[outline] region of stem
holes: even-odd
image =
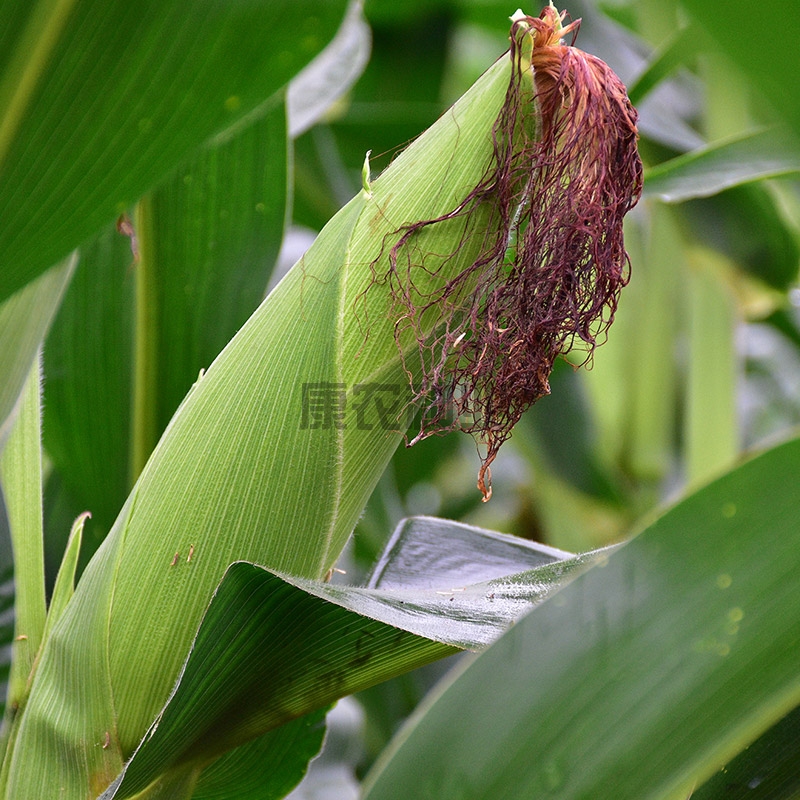
[[[139,258],[136,264],[134,341],[130,468],[130,486],[135,483],[158,439],[157,407],[158,341],[159,316],[158,312],[157,269],[153,243],[153,207],[149,197],[145,197],[137,205],[134,225],[137,235]]]

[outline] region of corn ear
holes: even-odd
[[[388,236],[410,221],[440,217],[459,204],[484,175],[492,153],[492,127],[504,103],[511,67],[506,57],[497,62],[464,97],[331,220],[304,258],[295,266],[190,391],[152,455],[109,536],[87,568],[73,596],[47,641],[8,765],[7,797],[38,799],[59,786],[67,799],[93,796],[114,778],[169,695],[215,587],[232,561],[245,560],[297,575],[321,578],[337,558],[380,475],[403,435],[398,421],[377,418],[375,397],[400,410],[413,398],[395,340],[389,288],[376,281]],[[447,279],[433,268],[436,254],[459,252],[446,266],[456,272],[474,259],[482,246],[479,215],[454,218],[424,232],[417,246],[431,255],[417,284],[428,293]],[[304,395],[311,387],[334,392],[334,406],[303,422]],[[348,405],[337,405],[342,391]]]

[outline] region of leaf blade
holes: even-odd
[[[768,178],[792,175],[800,173],[800,149],[794,139],[773,130],[767,129],[738,135],[690,152],[648,169],[645,174],[643,194],[670,203],[676,203],[695,198],[708,197],[732,187]]]
[[[134,7],[122,0],[107,2],[90,1],[74,5],[51,48],[46,67],[26,101],[27,111],[16,125],[1,165],[5,190],[0,201],[0,251],[5,255],[0,278],[0,298],[8,296],[117,216],[207,140],[250,115],[268,110],[265,104],[329,41],[345,11],[345,0],[336,0],[303,12],[303,35],[298,37],[296,5],[287,1],[204,5],[204,13],[189,13],[181,2],[147,2]],[[22,3],[11,13],[9,43],[21,67],[7,73],[9,83],[14,86],[31,55],[21,29],[28,15]],[[41,0],[36,12],[50,5]]]
[[[663,798],[706,776],[797,703],[800,689],[793,644],[800,629],[800,606],[790,578],[797,561],[797,499],[792,478],[800,467],[800,441],[793,440],[757,457],[682,502],[627,545],[610,555],[606,567],[589,570],[528,616],[479,657],[398,738],[392,750],[368,778],[365,799],[402,797],[410,784],[412,763],[417,797],[455,798],[467,791],[472,798],[535,796],[544,791],[561,798],[602,796],[611,784],[618,798]],[[447,735],[447,756],[432,744]]]

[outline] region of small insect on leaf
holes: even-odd
[[[189,548],[188,554],[187,557],[187,563],[191,562],[195,549],[195,547],[192,543]]]
[[[171,564],[171,566],[175,566],[178,562],[180,558],[180,553],[176,552],[172,559]]]
[[[108,749],[108,748],[110,744],[110,733],[109,731],[105,731],[103,744],[102,745],[102,749]]]
[[[122,214],[118,219],[116,225],[118,233],[129,237],[131,249],[134,259],[134,263],[139,262],[139,254],[138,241],[133,223],[126,214]]]

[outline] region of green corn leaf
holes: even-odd
[[[321,50],[334,34],[345,10],[346,0],[333,0],[302,9],[288,0],[204,4],[192,7],[176,0],[150,0],[137,4],[116,0],[12,0],[1,7],[2,52],[0,88],[0,167],[4,189],[0,203],[0,299],[7,297],[115,218],[213,136],[253,115],[264,113],[290,79]]]
[[[636,106],[661,82],[697,54],[699,47],[697,32],[692,26],[687,26],[680,29],[659,48],[645,68],[628,87],[628,95],[631,102]]]
[[[62,264],[52,268],[39,279],[0,304],[0,403],[0,451],[13,423],[14,410],[42,342],[57,310],[73,272],[75,261],[74,254]]]
[[[483,177],[492,152],[492,126],[504,101],[510,73],[508,59],[502,59],[442,118],[332,220],[303,259],[277,287],[189,393],[170,424],[111,531],[86,571],[43,653],[12,760],[9,794],[36,796],[53,784],[63,785],[68,796],[83,796],[89,787],[104,788],[118,773],[170,695],[211,597],[230,563],[242,559],[295,575],[320,578],[335,561],[401,436],[397,418],[381,419],[370,392],[387,392],[383,402],[408,402],[410,392],[387,313],[390,302],[386,288],[373,284],[372,264],[382,253],[386,237],[410,220],[429,219],[451,211]],[[418,245],[430,254],[460,252],[448,264],[455,272],[471,262],[482,244],[476,236],[465,238],[465,218],[455,218],[420,234]],[[332,407],[320,417],[308,401],[308,390],[320,388]],[[435,274],[432,254],[430,275],[418,284],[424,292],[447,278]],[[338,426],[339,390],[346,392],[347,415]]]
[[[140,469],[188,389],[261,302],[280,247],[286,213],[288,155],[284,106],[280,105],[229,139],[215,142],[145,198],[148,217],[147,231],[136,230],[138,258],[134,259],[130,240],[111,227],[82,249],[79,267],[55,323],[45,354],[45,372],[51,377],[45,385],[45,444],[69,496],[72,517],[86,509],[92,510],[85,555],[91,555],[113,523]],[[135,411],[131,414],[131,394],[135,397]]]
[[[182,770],[189,762],[199,765],[241,743],[347,695],[461,649],[479,649],[495,638],[527,608],[535,604],[607,553],[600,552],[557,560],[516,575],[504,574],[486,582],[451,587],[446,563],[440,590],[419,588],[361,589],[278,576],[248,563],[236,563],[228,570],[205,615],[175,690],[128,764],[120,781],[104,795],[104,799],[131,797],[167,770]],[[438,520],[437,532],[486,541],[485,551],[507,554],[514,545],[510,538]],[[516,562],[541,560],[543,553],[534,549],[516,555]],[[489,574],[497,572],[497,562],[486,567]],[[418,554],[419,547],[406,542],[407,547]],[[421,524],[430,532],[430,520]],[[391,547],[397,553],[397,539]]]
[[[795,439],[760,455],[682,501],[600,565],[585,572],[528,615],[437,692],[416,714],[366,780],[364,800],[402,798],[517,798],[522,797],[652,799],[687,797],[696,781],[700,783],[798,704],[800,689],[796,644],[800,629],[800,599],[795,589],[800,511],[795,477],[800,469],[800,440]]]
[[[749,79],[754,90],[765,97],[792,127],[795,133],[800,135],[800,91],[795,79],[796,53],[796,43],[800,38],[800,19],[796,12],[796,6],[792,0],[777,0],[769,5],[770,22],[780,34],[771,37],[767,47],[761,52],[752,52],[743,57],[741,35],[743,23],[760,24],[753,14],[753,6],[746,0],[687,0],[685,7],[695,20]]]
[[[75,272],[44,347],[44,372],[43,443],[53,466],[46,489],[45,506],[52,502],[54,486],[59,485],[66,510],[53,521],[46,512],[47,549],[56,551],[48,560],[54,572],[60,562],[69,525],[80,514],[89,509],[93,518],[86,521],[84,541],[92,552],[112,524],[129,492],[129,456],[135,268],[129,240],[110,226],[81,247]]]
[[[275,108],[244,130],[215,142],[164,184],[160,185],[142,201],[141,216],[147,216],[146,231],[140,231],[141,260],[136,268],[138,303],[152,304],[156,322],[146,336],[155,338],[154,360],[137,363],[135,393],[142,392],[154,422],[154,440],[137,443],[137,430],[133,430],[134,471],[136,475],[201,369],[207,368],[262,301],[280,248],[287,211],[288,172],[287,123],[284,103],[278,103]],[[135,469],[136,449],[141,450],[141,463]],[[146,337],[137,326],[136,341]],[[154,395],[148,404],[148,391]]]
[[[675,203],[698,197],[709,197],[732,187],[761,180],[765,178],[795,175],[800,171],[800,145],[798,141],[778,131],[767,129],[738,135],[677,157],[645,171],[644,195],[658,198],[666,202]]]

